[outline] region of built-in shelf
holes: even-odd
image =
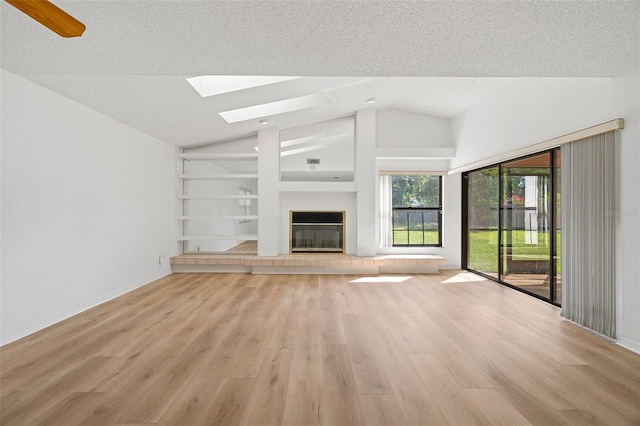
[[[291,251],[293,253],[315,253],[313,252],[322,253],[343,253],[343,248],[292,248]]]
[[[201,236],[203,235],[195,236],[177,236],[178,241],[203,241],[226,240],[249,241],[257,241],[257,234],[246,234],[244,235],[215,235]]]
[[[202,160],[200,161],[211,160],[258,160],[258,153],[180,153],[176,156],[181,159],[191,161],[195,161]]]
[[[189,180],[225,180],[248,179],[257,179],[258,175],[256,174],[218,174],[216,175],[201,176],[183,175],[177,175],[178,179]]]
[[[257,226],[258,218],[256,206],[259,198],[257,194],[257,167],[258,153],[253,150],[254,144],[240,148],[235,152],[220,152],[230,147],[220,149],[216,144],[206,147],[188,148],[183,152],[176,152],[176,185],[178,202],[176,212],[177,238],[182,244],[182,251],[225,251],[243,241],[257,241]]]
[[[210,215],[208,216],[179,216],[178,219],[181,220],[200,220],[221,219],[244,220],[257,220],[258,216],[256,215],[225,215],[227,216],[221,215]]]
[[[296,222],[292,225],[299,226],[343,226],[343,223],[334,223],[336,222],[330,223],[310,222],[308,223],[300,222]]]
[[[178,198],[184,200],[206,200],[229,199],[258,199],[258,195],[253,194],[251,195],[211,195],[203,196],[197,195],[199,196],[193,195],[179,195]]]

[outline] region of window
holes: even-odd
[[[512,160],[478,170],[463,173],[463,209],[465,230],[463,234],[463,268],[478,272],[499,282],[558,305],[561,299],[561,258],[560,197],[560,149],[548,151]]]
[[[422,174],[392,175],[382,175],[382,207],[383,217],[381,221],[383,245],[397,247],[409,247],[442,246],[441,232],[442,224],[442,181],[441,176]]]

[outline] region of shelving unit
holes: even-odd
[[[209,200],[230,199],[237,199],[235,200],[243,199],[258,199],[258,195],[227,195],[222,194],[222,195],[199,196],[185,195],[179,195],[178,198],[182,200]]]
[[[240,220],[257,220],[258,216],[256,215],[229,215],[225,216],[216,216],[216,217],[225,219]],[[179,216],[177,220],[206,220],[211,218],[211,216]]]
[[[177,175],[178,179],[189,180],[228,180],[251,179],[257,179],[257,174],[242,174],[238,173],[234,174],[233,173],[229,174],[223,174],[203,176],[185,175]]]
[[[258,153],[184,153],[178,153],[177,158],[190,161],[207,160],[258,160]]]
[[[178,205],[176,217],[178,233],[177,238],[183,244],[183,253],[202,252],[224,252],[245,241],[257,241],[257,176],[257,166],[258,154],[252,151],[258,140],[249,138],[242,140],[184,149],[176,153],[177,163],[176,178]]]
[[[257,234],[248,234],[242,235],[237,234],[233,235],[210,235],[188,236],[182,236],[178,237],[178,241],[224,241],[232,239],[232,240],[253,241],[257,241]]]

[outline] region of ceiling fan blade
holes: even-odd
[[[86,28],[84,24],[73,17],[47,0],[5,0],[10,4],[23,12],[53,31],[63,37],[78,37],[82,35]]]

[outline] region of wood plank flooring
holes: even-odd
[[[4,425],[288,425],[465,425],[469,424],[536,425],[640,425],[640,356],[561,319],[557,308],[489,281],[478,281],[462,271],[442,271],[438,274],[405,276],[393,275],[385,282],[385,276],[319,275],[174,274],[0,349],[0,423]]]

